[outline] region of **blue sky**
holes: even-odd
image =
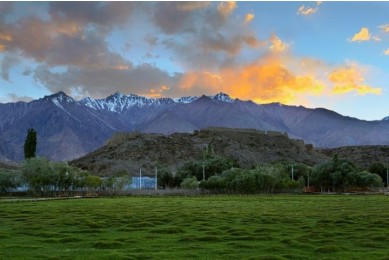
[[[61,90],[76,98],[90,97],[102,98],[119,91],[127,95],[131,93],[153,97],[174,97],[206,94],[211,95],[222,91],[236,98],[253,100],[259,103],[279,102],[291,105],[303,105],[307,107],[325,107],[341,114],[368,120],[378,120],[389,115],[389,16],[389,2],[101,2],[0,2],[0,102],[29,101]]]

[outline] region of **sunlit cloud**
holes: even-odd
[[[246,99],[251,99],[259,103],[281,102],[285,104],[290,104],[296,101],[297,97],[302,93],[306,94],[317,95],[323,92],[325,87],[323,83],[312,75],[297,75],[285,67],[280,59],[271,56],[251,64],[247,64],[237,68],[226,68],[222,69],[218,72],[192,72],[184,75],[179,83],[179,87],[187,91],[193,89],[214,93],[221,91],[228,93],[235,98]]]
[[[229,2],[223,2],[219,3],[218,8],[219,13],[223,16],[227,16],[231,15],[231,13],[235,10],[237,6],[236,2],[232,1],[227,1]]]
[[[196,1],[190,1],[186,2],[179,2],[178,9],[182,10],[183,11],[192,11],[206,8],[207,7],[211,4],[211,2],[205,1],[200,1],[202,2]]]
[[[271,51],[275,53],[280,53],[286,51],[288,49],[288,45],[282,41],[279,37],[274,34],[272,34],[270,38],[270,44],[271,42],[270,49]]]
[[[159,98],[164,96],[164,92],[168,91],[169,89],[170,91],[170,87],[169,87],[165,85],[164,85],[159,88],[155,89],[155,88],[150,89],[149,92],[149,93],[144,94],[140,94],[151,98]]]
[[[275,34],[268,35],[252,27],[255,14],[247,11],[241,15],[233,15],[238,5],[234,2],[176,2],[124,3],[108,2],[103,4],[93,2],[81,3],[49,2],[47,18],[29,16],[7,23],[4,31],[0,20],[0,49],[2,61],[0,75],[5,80],[12,81],[12,69],[19,60],[14,57],[31,60],[34,64],[29,67],[28,76],[33,78],[35,84],[43,87],[52,92],[63,91],[81,96],[86,95],[97,98],[105,97],[115,91],[140,94],[153,97],[212,94],[222,91],[241,99],[251,99],[259,103],[280,102],[287,104],[298,104],[302,96],[329,95],[355,93],[360,95],[381,93],[381,89],[373,87],[366,83],[358,66],[345,66],[337,69],[321,60],[316,60],[311,57],[298,57],[293,52],[291,44]],[[138,26],[135,40],[129,39],[125,49],[116,46],[110,42],[111,33],[121,32],[129,26]],[[363,28],[351,39],[355,41],[372,40],[379,41],[378,36],[371,36],[367,28]],[[317,12],[321,2],[299,7],[298,14],[308,16]],[[175,67],[166,72],[162,64],[150,59],[167,54]],[[131,53],[137,51],[138,38],[145,47],[143,55],[150,58],[141,61],[131,57]],[[389,49],[384,51],[384,55],[389,55]],[[293,38],[291,34],[283,37]],[[144,20],[138,21],[139,16]]]
[[[329,74],[328,78],[334,85],[332,90],[332,94],[345,94],[351,92],[355,92],[360,95],[371,94],[379,95],[382,93],[382,89],[373,87],[366,84],[364,78],[362,74],[362,70],[355,64],[352,64],[345,67],[341,67],[336,69]]]
[[[352,37],[351,42],[354,42],[359,41],[357,42],[364,41],[369,41],[371,38],[371,34],[369,32],[368,28],[364,27],[362,27],[361,30]]]
[[[251,22],[255,17],[255,15],[251,13],[247,13],[245,16],[245,18],[244,23],[247,24]]]
[[[319,10],[319,6],[323,3],[321,1],[317,1],[316,3],[316,7],[309,7],[304,5],[300,6],[297,12],[298,15],[302,15],[307,16],[311,15],[315,13]]]
[[[12,36],[4,33],[0,33],[0,41],[6,41],[8,42],[12,41]]]

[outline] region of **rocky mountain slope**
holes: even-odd
[[[26,134],[28,128],[36,128],[38,135],[38,141],[37,154],[55,160],[70,160],[84,155],[99,148],[116,132],[129,132],[134,131],[165,134],[178,133],[191,133],[195,130],[211,127],[248,128],[270,131],[286,132],[291,137],[301,139],[307,143],[311,143],[316,147],[336,147],[350,145],[389,145],[389,120],[373,121],[365,121],[343,116],[332,111],[320,108],[316,109],[310,109],[300,106],[287,106],[277,103],[260,105],[253,102],[234,99],[223,93],[212,96],[169,98],[148,98],[135,95],[124,95],[119,92],[103,99],[86,98],[78,101],[60,92],[28,103],[23,102],[0,104],[0,154],[12,160],[19,161],[23,159],[23,145]]]
[[[389,146],[347,146],[343,147],[328,149],[318,149],[318,153],[319,152],[326,155],[332,157],[336,154],[341,158],[348,160],[356,164],[361,167],[368,167],[372,164],[377,162],[382,163],[385,167],[389,166]]]
[[[193,132],[193,134],[179,133],[169,135],[155,134],[148,134],[136,132],[132,133],[117,133],[101,148],[70,163],[97,174],[106,175],[116,171],[123,170],[136,175],[141,167],[144,174],[153,174],[154,168],[158,165],[168,166],[173,171],[189,161],[203,160],[204,148],[212,149],[214,155],[233,159],[237,161],[240,166],[249,168],[262,163],[285,162],[302,162],[311,165],[331,159],[315,151],[311,145],[306,145],[303,141],[290,139],[286,134],[278,132],[268,132],[255,130],[218,128],[209,128]]]

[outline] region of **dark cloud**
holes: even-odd
[[[59,1],[59,2],[50,2],[49,12],[53,18],[53,20],[62,20],[83,25],[88,24],[93,24],[101,29],[110,29],[115,26],[121,26],[130,18],[136,3],[130,2],[75,2]]]
[[[8,23],[0,20],[0,50],[5,56],[27,58],[37,63],[39,67],[23,75],[33,75],[34,80],[53,92],[61,90],[71,93],[75,91],[96,97],[102,97],[117,91],[128,93],[148,93],[151,88],[155,91],[163,88],[166,94],[177,91],[177,83],[183,75],[177,74],[172,76],[155,65],[143,64],[134,66],[140,61],[130,60],[109,45],[109,38],[116,29],[130,36],[124,41],[131,42],[123,46],[122,51],[131,58],[131,51],[135,51],[139,44],[148,44],[149,48],[141,55],[145,60],[159,57],[161,48],[181,66],[181,71],[192,71],[201,69],[213,71],[239,63],[239,54],[248,47],[257,48],[261,43],[245,22],[233,13],[236,8],[236,3],[208,2],[155,2],[151,3],[117,2],[49,2],[47,17],[28,16]],[[2,60],[1,75],[4,79],[9,80],[9,70],[18,60]],[[137,37],[131,38],[133,28]],[[0,4],[0,8],[6,5]]]
[[[178,75],[170,76],[168,73],[148,64],[144,64],[130,69],[110,69],[88,68],[70,67],[66,72],[53,72],[48,67],[40,66],[35,72],[34,77],[37,82],[43,85],[53,92],[56,92],[61,90],[70,93],[74,90],[80,91],[80,86],[82,94],[94,97],[104,97],[113,93],[113,90],[125,93],[147,93],[152,89],[158,89],[162,86],[169,86],[174,84],[177,80]]]
[[[19,58],[16,56],[7,55],[2,59],[0,68],[1,70],[1,76],[4,80],[9,81],[10,81],[9,74],[10,69],[14,66],[19,62]]]
[[[58,24],[48,21],[44,21],[36,17],[22,20],[17,23],[7,27],[8,31],[6,33],[11,40],[0,40],[0,44],[5,45],[5,50],[17,52],[21,51],[23,55],[50,66],[83,66],[106,67],[129,66],[130,62],[126,61],[118,54],[110,51],[106,40],[94,31],[88,31],[76,28],[69,24],[62,23]]]
[[[6,16],[11,14],[13,12],[14,4],[13,2],[0,2],[0,21],[4,20]]]
[[[155,12],[153,16],[153,20],[156,26],[160,28],[165,34],[174,34],[180,32],[191,30],[193,25],[192,21],[192,14],[187,11],[182,11],[178,9],[176,3],[172,2],[160,2],[155,9]]]

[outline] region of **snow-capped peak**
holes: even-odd
[[[56,93],[51,95],[45,96],[43,98],[44,101],[51,101],[55,103],[64,103],[62,102],[68,103],[75,102],[75,100],[71,97],[65,94],[64,92],[60,91]]]
[[[195,96],[185,96],[187,97],[175,98],[173,100],[174,102],[179,103],[187,104],[191,103],[199,98]]]
[[[225,102],[231,103],[235,101],[229,96],[229,95],[222,92],[219,93],[212,97],[210,97],[214,100]]]
[[[189,104],[199,99],[199,97],[193,96],[189,96],[178,98],[170,99],[172,98],[151,98],[140,96],[133,94],[125,95],[119,92],[114,93],[116,94],[111,95],[106,98],[100,99],[93,99],[88,97],[81,100],[80,103],[85,105],[96,110],[107,110],[113,112],[118,112],[120,113],[131,108],[131,107],[158,106],[178,104]],[[221,92],[213,96],[207,97],[215,100],[230,103],[234,101],[230,96]]]
[[[103,99],[97,99],[85,98],[81,100],[81,103],[96,110],[107,110],[113,112],[122,112],[132,107],[136,106],[143,107],[141,106],[151,105],[156,102],[156,99],[149,98],[136,95],[132,94],[128,95],[125,95],[117,91],[116,93]]]
[[[389,116],[384,118],[383,117],[382,121],[389,121]]]

